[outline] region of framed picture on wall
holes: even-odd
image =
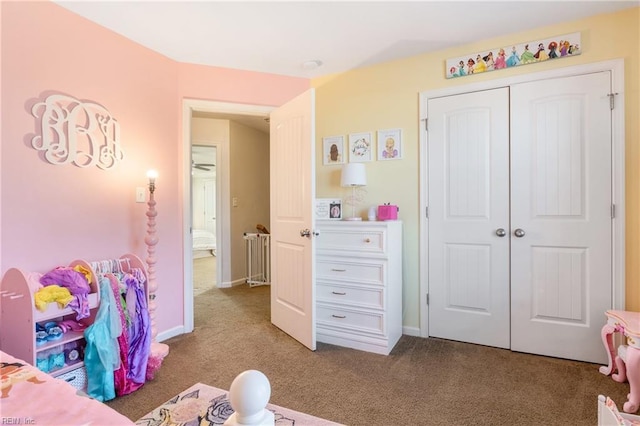
[[[379,130],[377,135],[378,143],[378,151],[377,160],[396,160],[402,158],[402,134],[401,129],[389,129],[387,130]]]
[[[370,132],[364,132],[362,133],[357,133],[349,134],[349,162],[368,162],[373,160],[372,152],[373,150],[372,133]]]
[[[315,208],[315,218],[318,220],[342,220],[342,203],[341,199],[316,199]]]
[[[345,147],[344,136],[332,136],[328,137],[323,137],[323,165],[342,164],[345,162],[345,153],[344,151]]]

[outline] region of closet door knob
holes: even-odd
[[[525,236],[525,231],[519,228],[518,228],[514,231],[514,235],[518,238],[523,238],[521,237]]]
[[[506,235],[506,231],[502,228],[498,228],[495,232],[495,234],[499,237],[504,237]]]

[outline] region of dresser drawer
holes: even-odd
[[[322,228],[320,234],[316,240],[317,250],[340,251],[355,251],[364,254],[368,253],[375,254],[386,254],[385,231],[381,229],[341,229],[328,227],[330,228]]]
[[[319,325],[332,328],[347,330],[353,332],[363,332],[383,336],[385,332],[385,322],[383,313],[359,311],[351,310],[344,308],[330,306],[318,303],[316,315],[316,320]]]
[[[316,301],[323,302],[345,304],[367,308],[384,309],[384,289],[380,287],[350,286],[339,285],[322,282],[317,282],[316,291]]]
[[[334,280],[365,283],[367,284],[384,285],[384,278],[385,266],[384,262],[378,261],[367,262],[359,261],[340,260],[321,256],[316,256],[316,278],[319,280]]]

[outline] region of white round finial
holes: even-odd
[[[231,405],[235,412],[225,423],[225,425],[274,425],[274,414],[265,408],[270,398],[271,389],[269,381],[265,375],[261,372],[256,370],[248,370],[239,374],[232,382],[229,393],[229,400]]]

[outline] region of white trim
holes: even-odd
[[[402,334],[410,336],[421,337],[420,332],[420,328],[418,327],[403,326],[402,329]]]
[[[247,282],[246,278],[242,278],[230,282],[227,286],[230,287],[232,287],[247,284]]]
[[[428,261],[429,257],[428,244],[428,222],[427,217],[428,185],[423,184],[427,178],[428,153],[426,131],[426,108],[428,97],[426,96],[429,92],[420,92],[419,115],[420,118],[419,123],[419,158],[420,162],[419,169],[419,194],[420,198],[419,203],[420,208],[419,215],[419,337],[428,337],[428,308],[427,304],[428,290]]]
[[[183,103],[182,125],[183,133],[183,206],[182,210],[183,214],[183,272],[184,276],[183,283],[183,321],[184,327],[182,332],[187,333],[193,331],[194,326],[193,321],[193,273],[192,267],[193,261],[191,227],[192,226],[191,191],[191,119],[194,108],[186,99]]]
[[[427,145],[428,141],[424,123],[427,118],[427,103],[430,99],[508,86],[519,83],[606,71],[611,71],[613,93],[617,93],[615,101],[615,107],[612,113],[612,160],[613,164],[612,195],[613,201],[616,206],[616,216],[613,222],[613,271],[612,308],[620,310],[625,309],[625,186],[624,77],[624,59],[616,59],[540,72],[428,91],[420,92],[419,114],[420,180],[419,184],[420,204],[420,216],[419,225],[420,229],[419,294],[420,336],[428,338],[428,308],[426,301],[428,290],[428,220],[425,214],[428,197],[428,185],[425,184],[428,171]]]
[[[240,278],[242,279],[237,279],[233,281],[221,281],[215,286],[218,288],[230,288],[236,286],[242,285],[247,283],[245,278]]]
[[[184,328],[185,327],[178,326],[157,334],[157,338],[156,336],[158,342],[162,342],[171,338],[185,333]]]
[[[192,332],[194,328],[193,289],[193,277],[192,264],[193,260],[191,228],[192,224],[191,197],[191,119],[194,111],[245,115],[268,116],[275,107],[189,99],[184,99],[182,120],[183,128],[183,260],[184,281],[183,312],[184,333]],[[230,158],[229,139],[215,143],[217,150],[216,174],[216,238],[218,247],[217,254],[217,277],[218,287],[229,287],[233,285],[231,281],[230,233],[230,174],[229,170]]]
[[[615,101],[616,106],[612,112],[612,139],[613,147],[612,164],[614,175],[612,192],[613,202],[616,206],[616,216],[614,220],[613,239],[613,248],[614,252],[613,267],[614,280],[612,300],[614,309],[624,310],[626,305],[625,296],[626,287],[625,264],[626,251],[625,246],[625,221],[626,213],[625,190],[625,117],[624,70],[624,59],[609,61],[612,74],[612,87],[613,93],[617,93]]]

